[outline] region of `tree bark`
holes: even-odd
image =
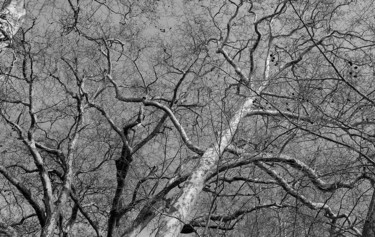
[[[241,120],[247,113],[251,111],[254,99],[253,97],[249,97],[235,114],[230,121],[229,126],[222,134],[221,139],[211,148],[207,149],[200,160],[199,164],[185,183],[183,188],[171,206],[166,215],[162,217],[156,237],[167,237],[178,236],[185,223],[187,223],[190,214],[204,186],[205,180],[214,170],[224,150],[231,142]]]
[[[132,161],[132,156],[128,151],[125,145],[123,145],[121,156],[117,161],[116,159],[116,170],[117,186],[114,198],[113,197],[112,205],[109,218],[108,221],[108,226],[107,237],[112,237],[115,229],[115,224],[117,224],[119,220],[120,216],[119,217],[119,212],[121,208],[121,198],[125,184],[125,180],[128,173],[129,168]]]

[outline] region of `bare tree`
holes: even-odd
[[[1,119],[0,152],[1,156],[0,231],[10,236],[135,236],[139,235],[172,236],[191,233],[201,236],[243,235],[248,236],[374,236],[374,101],[374,32],[372,11],[375,7],[372,1],[293,1],[289,0],[245,1],[183,1],[94,1],[76,0],[43,2],[32,0],[26,1],[7,1],[3,4],[0,29],[2,33],[0,111]]]

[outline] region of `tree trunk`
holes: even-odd
[[[182,190],[173,203],[166,216],[163,216],[160,223],[160,227],[156,235],[159,237],[167,237],[178,236],[184,224],[188,222],[188,218],[203,188],[206,179],[216,167],[220,157],[228,145],[230,145],[232,139],[242,118],[249,112],[250,112],[253,104],[253,98],[248,98],[231,119],[228,128],[224,130],[220,139],[214,146],[206,150],[201,159],[199,164],[195,170],[193,170],[192,174],[185,183]]]
[[[116,159],[116,170],[117,182],[117,186],[114,198],[113,197],[112,205],[109,218],[108,223],[107,237],[112,237],[114,233],[115,228],[115,224],[117,224],[120,218],[119,213],[119,212],[121,208],[121,198],[125,184],[125,180],[128,173],[129,168],[132,161],[132,155],[130,154],[129,153],[124,145],[122,149],[121,156],[117,161]]]

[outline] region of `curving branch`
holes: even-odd
[[[258,158],[256,162],[260,161],[267,162],[272,162],[285,163],[297,170],[298,170],[306,175],[319,190],[326,192],[332,192],[338,189],[343,188],[351,189],[354,188],[358,181],[363,179],[367,179],[366,175],[362,174],[358,175],[355,179],[350,182],[337,181],[330,183],[328,183],[321,179],[317,173],[311,168],[307,165],[301,161],[290,157],[286,155],[280,155],[277,157],[267,158],[261,159],[263,158]]]
[[[262,169],[264,171],[270,176],[275,179],[282,188],[288,193],[304,204],[308,207],[314,210],[322,210],[324,211],[326,216],[332,218],[332,219],[343,218],[347,218],[347,216],[343,214],[339,215],[335,214],[329,206],[325,203],[316,203],[309,200],[308,198],[301,194],[289,185],[287,181],[279,175],[273,170],[267,167],[264,163],[259,161],[254,161],[255,165]]]
[[[164,105],[160,103],[153,101],[145,99],[143,102],[145,106],[153,106],[158,108],[161,109],[167,113],[171,120],[174,125],[180,134],[184,142],[189,149],[200,155],[203,155],[204,152],[205,151],[200,148],[196,146],[191,142],[186,133],[184,129],[178,120],[175,116],[171,109]]]
[[[338,189],[344,188],[349,189],[354,188],[358,181],[365,179],[366,180],[373,181],[372,177],[365,173],[358,174],[352,181],[345,182],[340,180],[333,182],[327,182],[321,179],[320,175],[313,169],[300,160],[284,154],[262,153],[257,152],[255,153],[249,153],[242,149],[237,149],[232,145],[225,150],[241,158],[232,163],[220,166],[215,173],[211,174],[206,180],[208,181],[213,178],[215,178],[220,173],[233,168],[244,166],[258,162],[264,162],[283,163],[288,165],[294,169],[306,175],[311,181],[315,187],[322,191],[327,192],[332,192]],[[231,183],[232,182],[241,181],[254,183],[275,184],[275,181],[269,180],[252,179],[248,178],[240,177],[235,176],[230,178],[218,178],[222,181]]]
[[[106,74],[105,77],[105,78],[109,80],[112,85],[114,86],[115,92],[115,98],[121,101],[129,103],[134,102],[143,102],[144,98],[134,97],[125,97],[121,95],[118,84],[115,82],[110,74]]]
[[[43,208],[41,207],[32,193],[28,188],[21,183],[21,181],[11,175],[6,169],[6,168],[0,165],[0,172],[11,184],[15,186],[33,208],[38,218],[39,222],[42,226],[44,225],[46,221],[46,217]]]
[[[247,178],[239,176],[233,176],[235,177],[227,178],[224,177],[218,178],[218,180],[229,183],[230,184],[234,182],[245,182],[249,183],[266,184],[277,184],[277,182],[273,180],[265,180],[259,179]],[[214,181],[210,183],[217,182],[218,181]]]

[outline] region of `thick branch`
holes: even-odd
[[[339,218],[346,218],[346,215],[343,215],[343,214],[339,216],[335,214],[329,206],[325,203],[316,203],[309,200],[308,199],[308,198],[301,194],[290,186],[287,181],[280,176],[274,171],[266,166],[262,162],[256,161],[255,164],[263,170],[269,175],[276,180],[283,189],[288,193],[304,204],[308,207],[314,210],[324,210],[326,215],[327,216],[334,219]]]
[[[10,183],[16,187],[28,202],[31,205],[35,211],[39,221],[40,225],[43,226],[45,222],[45,216],[43,208],[41,207],[40,206],[36,200],[36,199],[28,188],[23,185],[17,178],[11,176],[4,166],[0,166],[0,172]]]
[[[143,104],[144,103],[147,106],[154,106],[161,109],[167,113],[171,120],[174,125],[180,134],[181,137],[188,148],[198,154],[202,155],[204,152],[205,151],[196,146],[191,142],[186,133],[184,129],[178,120],[175,116],[173,112],[166,106],[160,103],[154,101],[148,100],[144,100]]]

